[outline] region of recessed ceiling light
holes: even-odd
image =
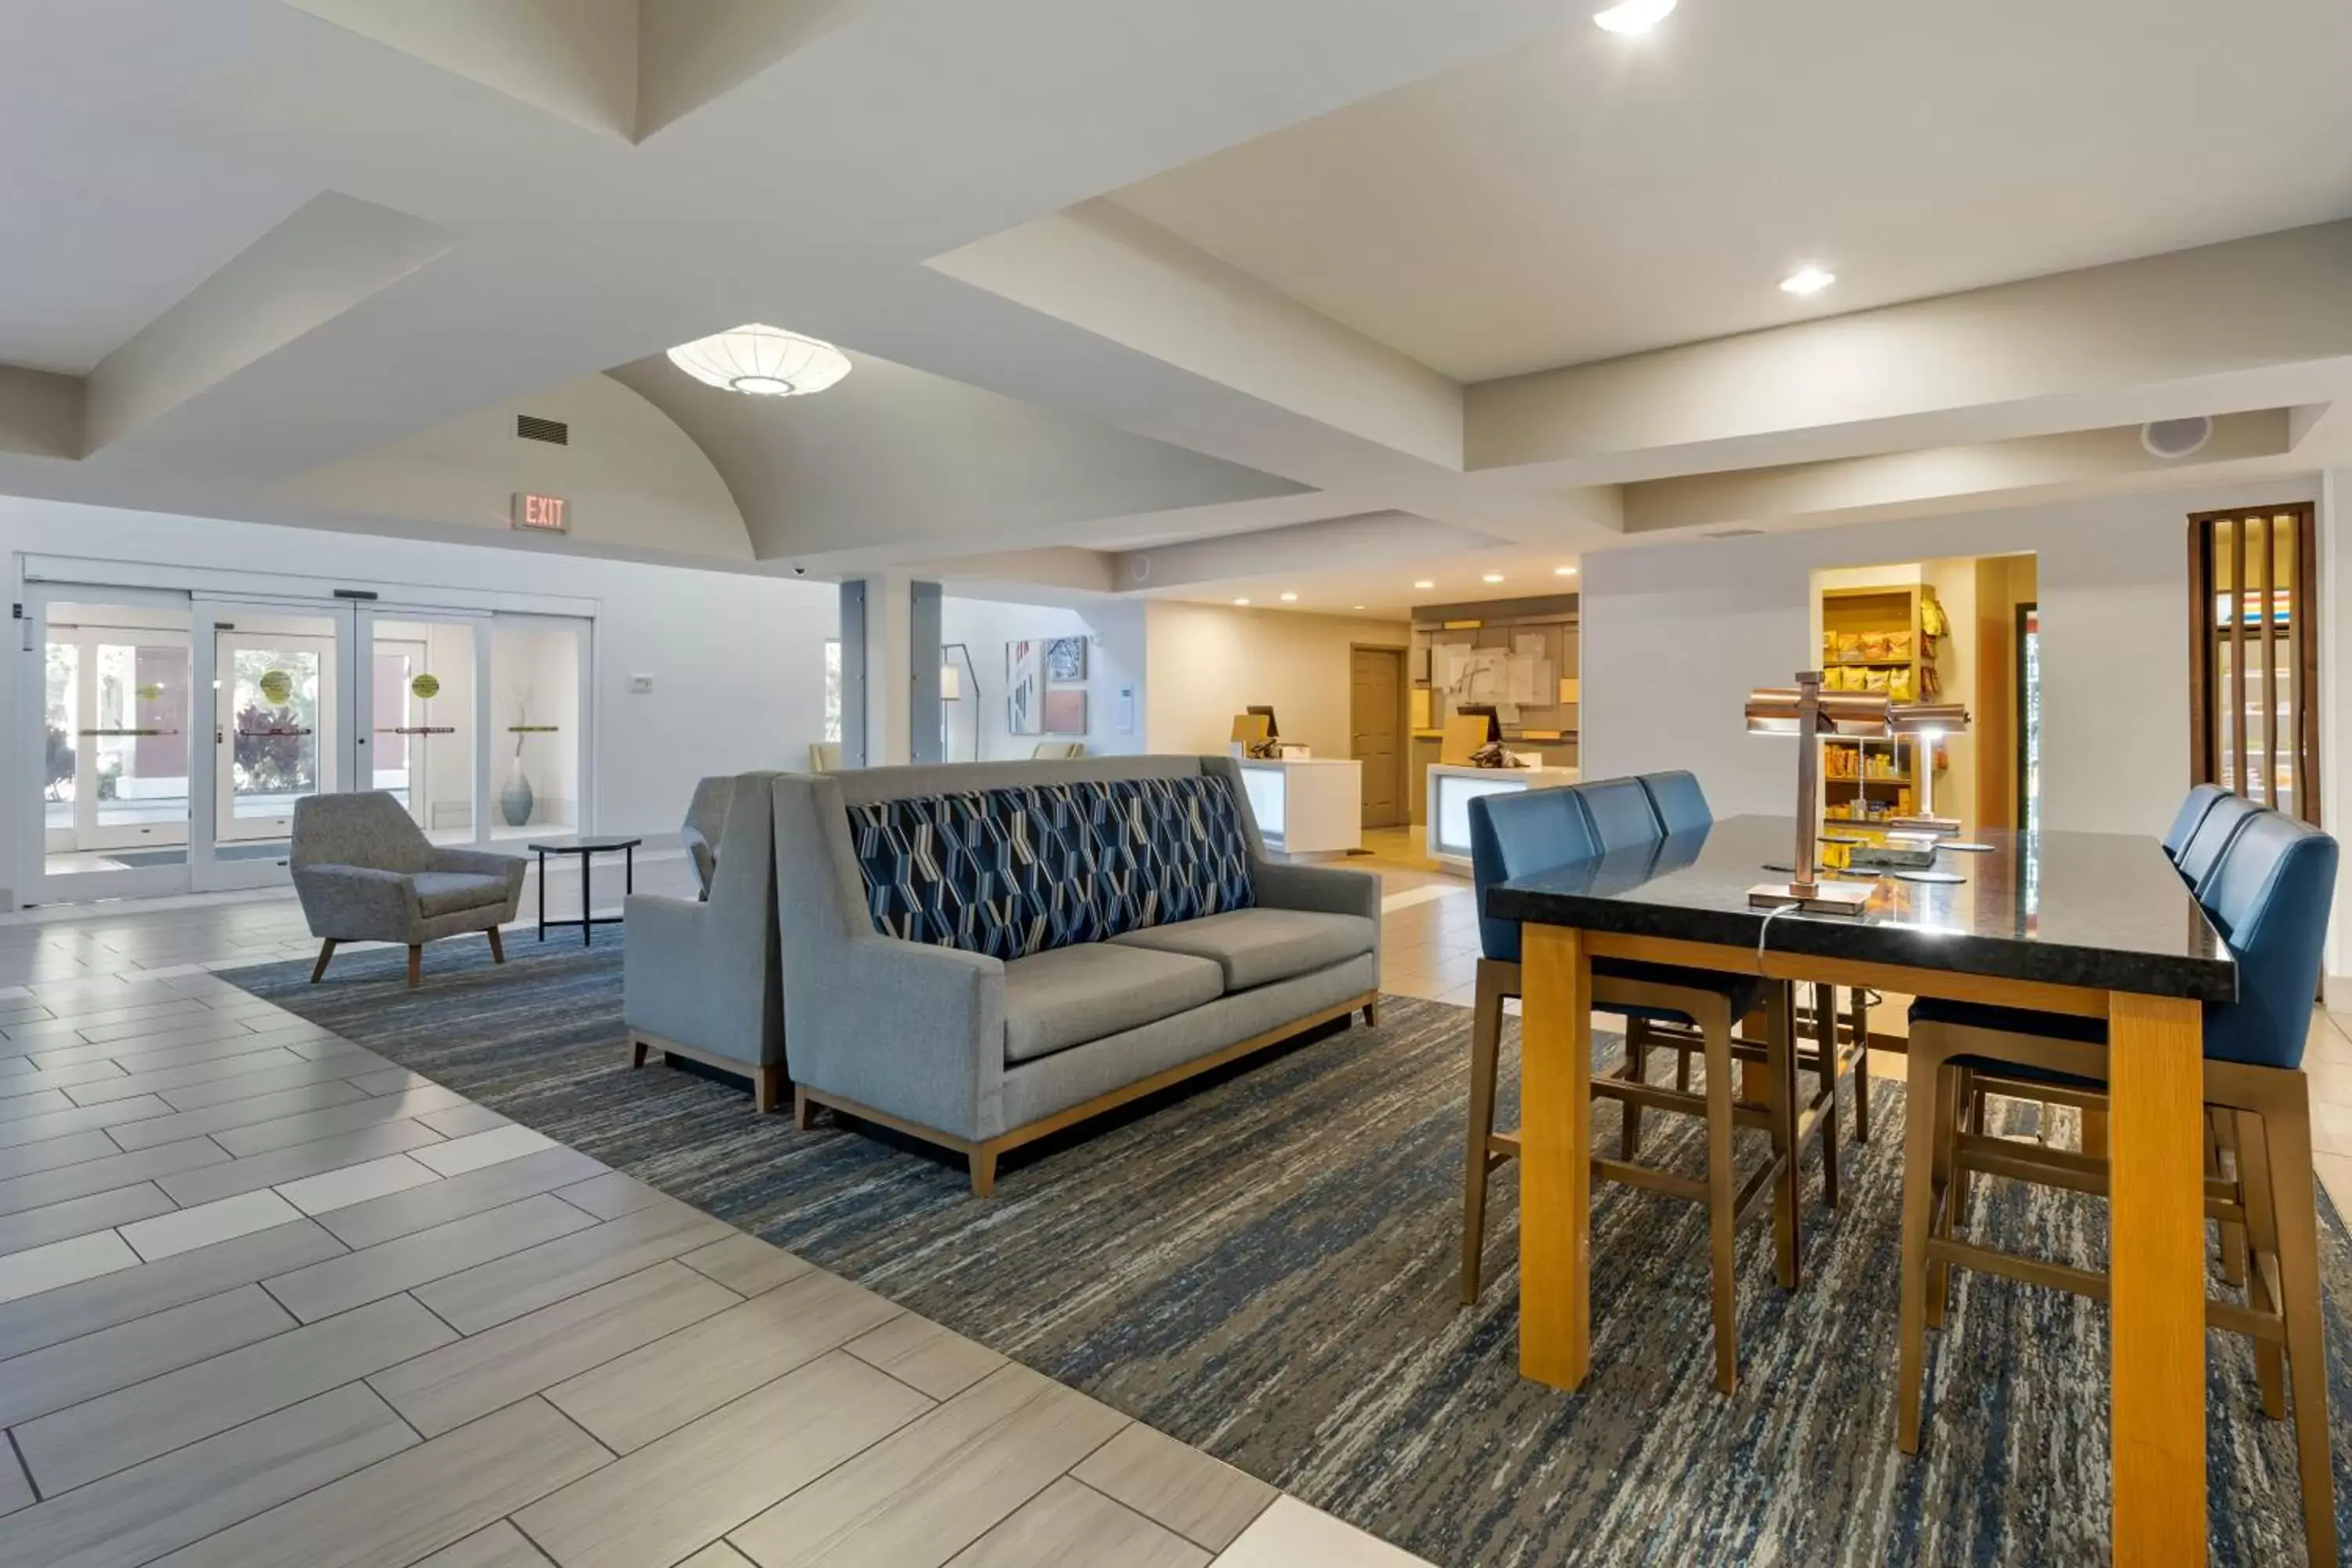
[[[1621,34],[1642,34],[1652,30],[1675,8],[1678,0],[1623,0],[1619,4],[1610,6],[1594,14],[1593,20],[1603,29]]]
[[[1489,573],[1483,575],[1483,581],[1488,584],[1499,584],[1505,581],[1503,574]]]
[[[1281,601],[1286,603],[1294,603],[1297,601],[1298,595],[1294,592],[1284,592],[1279,596]]]
[[[1555,568],[1555,574],[1559,576],[1572,576],[1578,574],[1579,568],[1573,565],[1565,565]]]
[[[1233,600],[1233,604],[1237,606],[1247,606],[1252,603],[1248,597],[1238,597]]]
[[[1362,611],[1368,607],[1364,605],[1359,604],[1350,607],[1356,611]]]
[[[1807,265],[1781,280],[1779,286],[1783,291],[1801,296],[1810,296],[1825,289],[1836,280],[1834,274],[1815,265]]]
[[[1433,580],[1419,580],[1413,584],[1416,589],[1423,590],[1427,590],[1434,588],[1435,584]]]

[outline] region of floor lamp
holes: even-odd
[[[941,706],[941,756],[948,756],[951,751],[951,728],[949,705],[961,702],[965,677],[969,675],[977,717],[980,690],[976,669],[965,643],[943,644],[940,685]],[[973,730],[973,762],[981,760],[981,737],[976,716]],[[962,668],[959,668],[951,656],[961,656]]]

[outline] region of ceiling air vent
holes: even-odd
[[[528,415],[518,415],[516,421],[516,435],[518,438],[538,441],[559,446],[569,446],[569,426],[565,422]]]

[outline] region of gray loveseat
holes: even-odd
[[[1224,757],[1159,756],[892,768],[778,779],[773,796],[786,1026],[797,1116],[805,1127],[823,1106],[967,1153],[975,1193],[989,1194],[999,1153],[1097,1112],[1360,1009],[1377,1021],[1381,892],[1373,874],[1268,859],[1233,763]]]

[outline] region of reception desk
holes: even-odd
[[[1519,769],[1493,769],[1438,763],[1427,768],[1426,854],[1444,868],[1466,875],[1470,871],[1469,802],[1481,795],[1566,786],[1579,783],[1580,772],[1577,768],[1548,767]]]
[[[1239,763],[1245,791],[1267,849],[1296,858],[1342,855],[1361,847],[1361,763],[1355,759],[1244,760]]]

